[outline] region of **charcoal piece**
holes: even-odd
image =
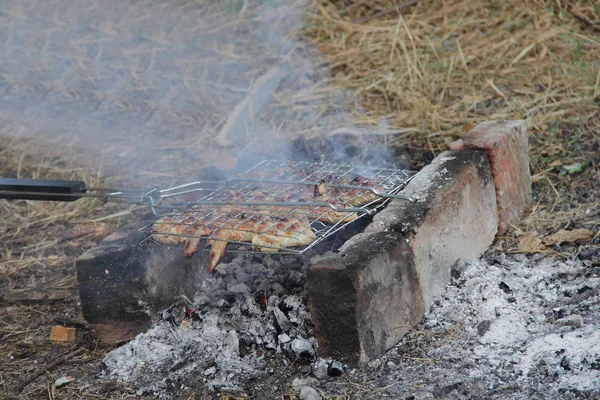
[[[587,291],[592,289],[592,287],[585,285],[583,286],[578,289],[577,290],[577,294],[581,294]]]
[[[594,259],[592,258],[598,259],[598,249],[592,246],[588,246],[580,249],[577,255],[577,258],[581,260],[587,260]]]
[[[479,336],[484,336],[489,330],[491,326],[491,321],[487,320],[485,320],[478,324],[477,329]]]
[[[161,312],[161,319],[167,321],[175,326],[179,326],[182,321],[188,314],[188,310],[192,310],[192,303],[185,295],[181,295],[176,298],[171,306]]]
[[[323,379],[327,377],[328,375],[328,370],[330,362],[324,359],[319,359],[313,364],[313,368],[312,373],[317,379]]]
[[[236,283],[228,286],[228,290],[232,293],[241,294],[250,294],[251,290],[250,289],[246,284],[242,283]]]
[[[290,270],[285,279],[285,282],[286,286],[292,287],[296,287],[300,285],[304,278],[304,273],[303,275],[301,272]]]
[[[277,282],[273,283],[272,283],[269,288],[270,289],[270,293],[277,296],[281,294],[286,292],[285,288]]]
[[[223,309],[223,310],[228,309],[231,307],[231,303],[229,302],[225,299],[220,299],[216,304],[217,307]]]
[[[268,332],[263,338],[263,344],[266,349],[275,350],[277,347],[277,341],[276,334],[273,332]]]
[[[312,343],[308,340],[300,338],[297,338],[286,344],[282,348],[284,353],[290,360],[295,361],[306,364],[311,362],[315,357],[315,351]]]
[[[290,295],[285,298],[283,302],[287,309],[290,310],[296,310],[302,305],[302,301],[298,296],[294,295]]]
[[[499,287],[505,294],[509,294],[513,291],[512,290],[508,284],[507,284],[503,281],[501,281],[499,285]]]
[[[279,335],[278,338],[280,344],[284,344],[289,342],[292,340],[289,335],[285,334],[287,333],[283,333]]]
[[[560,365],[564,370],[569,371],[571,370],[571,367],[569,362],[566,357],[565,355],[561,360]]]
[[[275,308],[274,310],[274,314],[278,325],[280,329],[284,332],[288,332],[292,329],[292,325],[288,318],[287,317],[279,308]]]
[[[288,318],[290,322],[294,325],[298,325],[299,321],[299,320],[295,312],[291,311],[289,312],[288,313]]]
[[[332,360],[328,367],[327,371],[328,375],[334,377],[339,376],[344,372],[344,368],[343,364],[339,361],[335,360]]]

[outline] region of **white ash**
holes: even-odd
[[[590,267],[579,261],[562,261],[552,258],[536,260],[522,256],[501,256],[488,257],[489,263],[483,260],[457,266],[452,281],[442,296],[435,301],[423,323],[407,335],[398,345],[379,360],[374,361],[349,376],[354,380],[377,380],[373,395],[363,395],[365,399],[399,398],[426,399],[440,398],[451,399],[483,398],[490,399],[549,399],[600,398],[600,269]],[[324,384],[330,393],[336,391],[334,384]]]
[[[249,357],[241,358],[239,354],[239,337],[234,329],[229,330],[219,325],[219,316],[211,311],[199,322],[184,323],[178,327],[168,322],[162,322],[147,332],[139,335],[132,341],[108,354],[104,360],[110,377],[122,381],[131,381],[150,386],[154,389],[167,388],[167,379],[176,382],[187,374],[195,374],[198,379],[203,375],[209,376],[213,381],[231,374],[253,373],[263,360],[259,357]],[[216,376],[215,366],[219,368],[220,373]],[[212,367],[214,374],[208,372]]]
[[[230,262],[219,265],[216,273],[207,278],[192,301],[180,297],[168,310],[162,313],[164,320],[145,333],[138,335],[134,340],[111,352],[105,358],[106,374],[113,379],[134,384],[142,388],[142,393],[152,393],[161,398],[170,398],[176,389],[202,380],[211,389],[232,388],[240,389],[245,381],[269,373],[265,359],[267,352],[272,355],[284,353],[290,361],[309,363],[315,359],[315,340],[312,336],[312,327],[307,309],[307,295],[305,287],[306,263],[302,257],[240,254]]]
[[[557,389],[588,390],[591,376],[595,376],[595,384],[600,390],[600,369],[593,369],[586,365],[600,360],[600,332],[598,328],[598,314],[593,316],[593,325],[566,325],[556,320],[556,313],[566,313],[576,320],[584,319],[581,314],[590,311],[585,301],[577,304],[560,306],[566,293],[574,293],[585,284],[597,288],[600,284],[600,277],[586,277],[581,271],[581,264],[574,262],[559,262],[550,258],[533,265],[506,261],[500,265],[494,266],[482,261],[469,264],[459,279],[464,282],[464,287],[451,286],[447,289],[445,297],[429,316],[428,324],[448,329],[457,323],[463,324],[465,337],[478,338],[471,349],[471,356],[476,365],[482,361],[489,366],[503,369],[514,383],[526,384],[538,373],[554,376]],[[485,367],[472,370],[469,377],[477,379],[485,379]],[[560,282],[559,275],[565,276],[566,282]],[[598,297],[591,299],[597,306]],[[558,365],[562,362],[564,367]]]
[[[356,398],[371,399],[549,399],[600,398],[600,266],[578,261],[561,261],[551,258],[495,255],[481,261],[457,265],[453,278],[443,295],[435,301],[423,323],[411,331],[402,341],[379,360],[361,368],[349,369],[334,360],[316,360],[312,366],[312,375],[318,379],[304,386],[315,388],[326,397],[348,394],[349,387],[345,382],[356,382]],[[140,345],[119,349],[121,356],[107,355],[108,372],[118,379],[137,382],[139,386],[153,386],[168,399],[168,391],[162,388],[181,383],[180,377],[187,373],[213,387],[242,385],[249,377],[267,373],[278,375],[291,390],[294,378],[306,378],[306,372],[290,374],[280,368],[264,367],[269,363],[264,354],[281,352],[297,338],[314,343],[306,309],[306,290],[293,287],[288,279],[279,279],[291,269],[304,275],[304,267],[293,262],[283,265],[276,257],[266,256],[262,259],[236,260],[222,266],[229,273],[249,276],[245,281],[218,276],[199,293],[194,303],[204,303],[202,318],[216,318],[217,342],[211,345],[208,337],[191,333],[211,324],[198,322],[184,322],[179,332],[189,345],[181,346],[166,325],[160,325],[154,329],[163,334],[158,341],[141,334],[134,342]],[[270,297],[265,311],[251,296],[262,290]],[[267,391],[274,389],[270,380],[254,380],[252,386]],[[135,361],[148,361],[144,373],[155,372],[141,377]],[[237,333],[242,351],[236,354],[231,345],[235,338]],[[213,349],[211,355],[198,345],[197,336]],[[260,262],[263,266],[255,271],[241,267]],[[248,296],[238,283],[244,283],[252,294]],[[284,312],[285,318],[278,312],[281,321],[277,323],[276,308]],[[152,351],[164,356],[153,359]],[[223,305],[222,309],[216,308],[214,301]],[[216,357],[221,352],[228,357]],[[255,274],[264,279],[254,279]]]

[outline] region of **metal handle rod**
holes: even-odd
[[[48,180],[18,179],[8,178],[0,178],[0,198],[7,199],[41,200],[52,201],[64,201],[68,202],[78,200],[85,191],[86,186],[84,181]]]
[[[110,202],[140,205],[146,205],[148,202],[137,197],[130,197],[124,196],[119,193],[110,193],[106,194],[96,193],[62,193],[40,192],[10,191],[4,190],[0,190],[0,199],[9,199],[14,200],[18,199],[23,200],[50,201],[72,202],[81,198],[100,198]]]

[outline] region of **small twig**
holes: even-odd
[[[359,18],[351,22],[356,24],[360,24],[368,21],[374,19],[390,14],[396,11],[400,11],[409,7],[413,6],[417,4],[419,0],[411,0],[402,4],[385,9],[372,15]]]
[[[26,386],[38,378],[46,373],[46,371],[50,370],[55,367],[74,357],[78,356],[87,350],[83,348],[79,349],[67,354],[51,363],[48,364],[43,368],[32,374],[21,382],[16,389],[17,393],[21,393]]]
[[[93,329],[92,328],[87,322],[83,321],[79,321],[74,319],[58,316],[51,320],[51,323],[63,325],[68,327],[72,327],[84,330],[90,331]]]
[[[0,295],[0,299],[10,304],[34,305],[37,304],[50,304],[63,301],[70,295],[69,291],[60,289],[54,290],[39,290],[34,289],[30,290],[20,290]],[[32,311],[39,313],[41,311],[32,309]]]
[[[569,3],[566,4],[566,9],[572,14],[574,18],[583,23],[589,27],[593,30],[597,32],[600,32],[600,25],[596,23],[583,14],[573,9],[573,6]]]
[[[543,173],[543,174],[547,182],[553,190],[557,197],[557,199],[561,199],[559,198],[561,197],[559,193],[549,178],[548,174],[544,172]]]

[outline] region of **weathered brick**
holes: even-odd
[[[529,168],[528,139],[525,121],[492,121],[484,122],[478,125],[459,140],[450,145],[451,150],[478,149],[485,151],[489,158],[495,186],[499,215],[498,235],[505,233],[510,226],[520,220],[531,205],[532,197],[531,179]]]
[[[434,298],[442,292],[450,278],[450,268],[456,261],[476,259],[484,253],[493,241],[498,225],[498,213],[495,198],[495,190],[490,170],[489,162],[484,152],[477,150],[458,151],[442,153],[429,165],[422,169],[414,179],[408,184],[403,193],[420,199],[416,203],[400,200],[394,200],[383,210],[375,216],[373,222],[367,227],[366,232],[383,231],[397,231],[403,233],[409,241],[425,302],[425,309],[429,308]]]
[[[310,299],[312,320],[316,328],[319,354],[324,357],[333,357],[348,363],[355,364],[377,357],[400,340],[405,333],[422,319],[424,311],[422,298],[408,243],[401,234],[394,232],[375,232],[358,234],[342,248],[339,254],[321,259],[310,267],[308,274],[308,287]]]
[[[447,152],[440,155],[408,184],[404,192],[419,199],[416,203],[395,199],[377,215],[364,233],[355,236],[343,246],[338,254],[319,260],[309,268],[308,282],[312,317],[316,328],[319,355],[334,357],[350,363],[364,362],[377,357],[398,342],[403,335],[420,321],[434,299],[449,282],[451,266],[458,261],[478,258],[493,241],[498,223],[495,191],[487,157],[483,151],[468,150],[457,152]]]
[[[132,225],[123,228],[106,238],[93,249],[83,254],[76,262],[80,296],[84,318],[91,324],[98,338],[105,343],[116,343],[131,339],[151,327],[152,321],[151,315],[158,316],[160,310],[166,308],[177,295],[184,294],[192,297],[198,285],[206,274],[206,268],[202,268],[200,258],[206,256],[206,252],[199,252],[189,259],[184,259],[182,248],[171,248],[150,243],[139,245],[149,234],[139,231],[140,226]]]

